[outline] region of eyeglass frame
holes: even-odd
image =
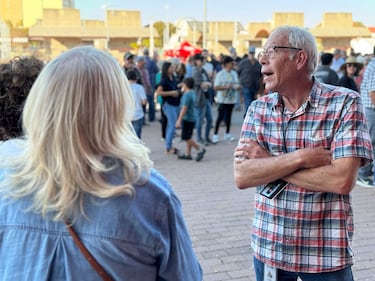
[[[266,56],[268,60],[270,57],[270,55],[274,55],[277,51],[277,49],[287,49],[292,50],[301,51],[304,49],[295,47],[287,46],[279,46],[275,45],[275,46],[270,47],[265,50],[260,51],[257,57],[259,61],[260,60]],[[272,50],[271,52],[269,51]]]

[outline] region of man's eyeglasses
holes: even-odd
[[[266,59],[271,59],[275,57],[275,53],[276,54],[278,49],[284,49],[295,50],[300,51],[304,49],[300,48],[286,46],[274,46],[270,47],[265,50],[261,51],[258,55],[258,60],[260,60],[264,57],[268,58]]]

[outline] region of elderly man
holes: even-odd
[[[351,90],[321,83],[313,78],[313,73],[316,67],[318,54],[314,37],[304,29],[294,27],[282,26],[272,32],[259,56],[266,90],[270,93],[251,103],[243,125],[239,144],[235,151],[234,173],[236,185],[240,188],[256,187],[256,209],[253,224],[252,247],[254,251],[254,263],[257,280],[276,280],[280,281],[300,279],[304,281],[324,280],[329,281],[353,281],[352,271],[353,255],[351,244],[353,233],[353,217],[350,193],[355,185],[358,168],[372,160],[372,147],[363,108],[359,94]]]

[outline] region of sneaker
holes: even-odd
[[[204,141],[204,145],[207,146],[212,144],[216,144],[209,138],[208,138]]]
[[[192,160],[192,156],[191,155],[187,155],[183,154],[184,155],[178,155],[178,159],[185,160]]]
[[[228,133],[227,135],[227,132],[224,136],[224,141],[234,141],[235,139],[232,135]]]
[[[204,148],[200,150],[197,154],[196,161],[198,162],[202,160],[206,151]]]
[[[217,143],[219,142],[219,136],[216,134],[215,133],[212,137],[212,143],[216,144]]]
[[[357,179],[356,183],[358,186],[365,187],[375,187],[373,181],[371,179],[367,178],[365,178],[358,176]]]

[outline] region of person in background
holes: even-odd
[[[240,140],[234,154],[234,176],[237,187],[241,189],[256,187],[255,200],[255,210],[252,233],[252,247],[254,251],[254,265],[257,281],[263,281],[265,276],[277,277],[277,281],[314,281],[318,280],[333,281],[353,281],[352,267],[353,263],[352,239],[354,230],[352,204],[350,194],[355,185],[358,169],[372,160],[372,147],[360,96],[357,92],[344,88],[321,83],[312,77],[317,63],[318,53],[314,37],[306,29],[289,26],[280,26],[271,33],[258,57],[261,64],[265,87],[269,94],[259,98],[251,104],[242,126]]]
[[[32,86],[37,77],[44,66],[44,62],[33,56],[27,56],[25,57],[16,57],[9,61],[8,63],[0,64],[0,134],[0,142],[8,139],[22,136],[22,124],[21,120],[22,108]]]
[[[194,63],[194,55],[191,55],[187,58],[186,63],[186,73],[185,78],[192,77],[193,73]]]
[[[357,57],[357,61],[362,64],[363,64],[363,66],[356,77],[355,78],[356,85],[358,86],[359,91],[360,93],[360,87],[362,83],[364,73],[368,63],[370,62],[371,58],[371,56],[367,55],[365,56],[359,56]]]
[[[178,88],[178,84],[174,75],[174,68],[171,62],[164,62],[162,67],[162,71],[161,80],[157,89],[157,94],[163,98],[163,111],[167,119],[167,124],[165,142],[166,154],[178,154],[178,148],[172,147],[172,143],[175,132],[176,127],[175,126],[179,113],[180,97],[180,91]]]
[[[373,55],[372,59],[368,63],[366,67],[360,89],[360,92],[363,103],[366,118],[368,123],[371,141],[374,148],[375,146],[375,47],[374,45]],[[374,161],[365,166],[360,168],[357,180],[357,184],[361,186],[375,188],[375,168]],[[373,152],[373,158],[375,161],[375,149]]]
[[[101,278],[81,252],[70,233],[72,229],[88,251],[113,280],[129,279],[150,281],[159,280],[202,280],[202,270],[193,251],[192,244],[183,218],[180,201],[166,179],[153,169],[148,150],[135,134],[131,124],[131,114],[133,110],[133,96],[123,70],[116,60],[111,55],[90,46],[72,48],[49,62],[38,76],[27,98],[23,112],[24,138],[9,140],[0,144],[0,272],[1,280],[100,280]]]
[[[180,59],[176,57],[173,57],[169,59],[169,63],[170,62],[172,66],[172,70],[175,81],[176,79],[177,84],[180,84],[182,81],[181,77],[178,72],[178,71],[180,67],[181,61]]]
[[[177,76],[175,76],[178,83],[178,84],[182,83],[182,82],[184,79],[186,75],[186,67],[185,63],[181,62],[177,65],[177,68],[175,74]]]
[[[146,62],[144,57],[143,56],[139,56],[135,58],[136,66],[136,68],[132,70],[134,71],[138,71],[137,75],[140,81],[140,83],[137,78],[137,83],[143,86],[147,96],[153,95],[154,91],[154,88],[152,88],[150,80],[149,73],[146,67]],[[149,107],[149,114],[150,112],[150,108],[155,108],[154,101],[155,100],[151,99],[150,100],[152,104]],[[142,106],[144,114],[145,116],[146,114],[146,104]],[[146,125],[146,121],[144,117],[143,119],[144,125]],[[152,113],[155,114],[155,112]]]
[[[158,95],[156,95],[157,102],[159,103],[160,107],[160,120],[159,120],[161,124],[161,136],[163,141],[165,141],[167,124],[167,118],[164,113],[163,109],[164,101],[162,96]],[[160,83],[162,75],[162,70],[161,72],[162,67],[165,62],[166,61],[159,61],[158,64],[158,66],[160,70],[157,74],[156,77],[156,89],[157,89]]]
[[[212,107],[209,89],[213,87],[209,77],[209,75],[203,67],[204,57],[200,54],[194,55],[194,60],[193,77],[194,81],[196,98],[195,106],[196,118],[196,134],[197,142],[203,144],[208,145],[212,142],[210,138],[210,133],[212,125]],[[202,127],[205,122],[204,139],[202,136]]]
[[[186,149],[185,154],[178,155],[178,159],[187,160],[192,160],[191,151],[193,147],[197,152],[196,161],[198,162],[202,160],[206,150],[203,148],[192,139],[193,132],[195,124],[195,94],[193,90],[194,88],[194,79],[190,77],[184,79],[181,84],[181,89],[183,93],[181,100],[181,110],[178,118],[176,122],[176,128],[182,127],[182,132],[181,139],[186,142]]]
[[[210,55],[208,50],[207,49],[203,49],[201,53],[202,56],[204,60],[203,63],[202,67],[204,68],[209,76],[210,81],[213,81],[214,78],[216,73],[215,72],[214,66],[211,62],[210,59]]]
[[[127,77],[130,84],[130,87],[134,96],[135,105],[135,109],[134,114],[132,118],[132,124],[135,131],[139,139],[141,139],[142,129],[144,122],[144,112],[142,107],[147,104],[147,100],[145,91],[143,86],[137,83],[136,84],[137,77],[137,73],[133,70],[129,70],[127,74]]]
[[[333,55],[330,53],[324,53],[320,55],[321,66],[320,64],[314,73],[314,75],[320,82],[333,85],[338,85],[339,78],[337,72],[332,69],[330,67],[332,63]]]
[[[338,83],[339,86],[345,87],[358,92],[358,87],[355,81],[355,78],[358,74],[363,65],[362,64],[357,62],[356,58],[352,56],[349,56],[341,68],[342,74],[343,74],[339,80]]]
[[[245,115],[249,106],[252,101],[256,99],[256,96],[260,88],[261,78],[262,77],[261,70],[261,65],[255,57],[255,52],[256,50],[254,46],[250,46],[248,50],[248,57],[240,61],[239,66],[238,64],[237,71],[241,87],[241,90],[244,101],[244,115]]]
[[[123,67],[126,75],[129,70],[135,70],[137,75],[137,83],[142,85],[141,75],[136,67],[135,60],[134,62],[135,56],[130,52],[126,52],[124,55],[123,60],[124,62]]]
[[[217,93],[215,97],[215,100],[218,106],[218,115],[216,120],[214,134],[212,138],[212,142],[215,143],[219,142],[219,138],[218,131],[221,123],[224,119],[226,126],[226,132],[223,139],[226,141],[234,141],[235,139],[230,133],[231,123],[231,119],[234,106],[237,100],[238,91],[241,87],[239,83],[237,72],[233,71],[233,57],[226,56],[223,60],[223,68],[216,76],[214,84],[214,88]]]
[[[211,62],[211,57],[209,52],[207,49],[203,49],[201,53],[204,59],[203,66],[202,66],[206,71],[209,77],[209,80],[212,84],[214,80],[217,73],[217,72],[212,61]],[[212,104],[214,102],[214,98],[216,94],[213,87],[211,87],[209,88],[210,100]]]
[[[237,66],[242,59],[240,56],[238,56],[237,52],[235,47],[230,47],[229,50],[230,56],[233,60],[234,65]]]
[[[151,58],[149,54],[149,49],[145,48],[143,52],[145,60],[145,66],[148,72],[152,91],[151,89],[150,93],[146,93],[148,106],[148,116],[149,122],[153,122],[155,119],[155,97],[154,93],[156,88],[156,76],[159,71],[158,64],[157,66],[158,58],[159,56],[157,51],[154,51],[153,57]]]
[[[333,56],[334,54],[334,56],[332,60],[331,69],[333,69],[338,74],[339,78],[342,76],[341,69],[342,65],[345,63],[345,59],[343,56],[343,51],[339,49],[335,49]]]

